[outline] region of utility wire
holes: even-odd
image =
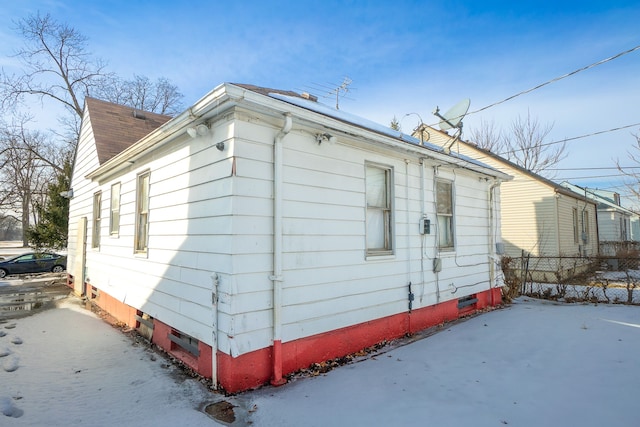
[[[570,168],[549,168],[546,170],[564,171],[585,170],[589,171],[590,170],[618,170],[620,169],[616,166],[612,167],[592,167]],[[622,166],[619,168],[624,169],[640,169],[640,166]]]
[[[595,170],[618,170],[618,167],[582,167],[578,168],[545,168],[545,170],[560,171],[569,171],[588,170],[586,171]],[[623,169],[639,169],[640,167],[640,166],[631,166],[627,167],[620,167]]]
[[[614,128],[606,130],[598,131],[591,133],[587,134],[555,141],[544,143],[539,144],[539,146],[547,146],[552,145],[589,137],[620,130],[636,126],[640,126],[640,123],[636,123],[627,125]],[[527,148],[521,148],[512,150],[502,153],[496,153],[499,155],[505,154],[514,153],[518,151],[523,151]]]
[[[550,84],[574,75],[578,73],[595,67],[599,65],[603,64],[640,49],[640,44],[630,49],[586,66],[550,80],[541,84],[508,97],[502,100],[468,113],[469,114],[477,113],[511,100],[519,96],[526,94]]]
[[[520,92],[501,100],[476,110],[467,113],[462,116],[448,119],[453,120],[463,117],[465,115],[474,114],[504,103],[522,95],[529,93],[552,83],[556,82],[584,71],[614,60],[622,56],[626,55],[635,51],[640,50],[640,45],[639,45],[632,48],[591,64],[545,82],[526,90]],[[432,127],[436,127],[436,123],[429,126]]]
[[[602,134],[616,131],[636,126],[640,126],[640,123],[636,123],[606,130],[598,131],[587,134],[555,141],[547,143],[541,143],[540,146],[546,146],[555,144],[564,143],[568,141],[572,141],[585,138]],[[489,150],[489,154],[482,154],[475,158],[481,162],[483,159],[490,158],[494,155],[500,156],[507,155],[511,153],[515,153],[519,151],[525,151],[526,147],[524,148],[520,148],[499,153],[496,153]],[[630,169],[635,167],[628,167],[622,169]],[[554,170],[553,168],[548,170]]]
[[[611,174],[607,175],[598,175],[588,176],[568,177],[564,177],[554,178],[554,181],[572,180],[581,179],[603,178],[619,177],[623,177],[625,175],[621,174]]]

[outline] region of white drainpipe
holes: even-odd
[[[274,178],[273,189],[274,193],[273,210],[273,275],[269,278],[273,283],[273,375],[271,383],[274,385],[283,385],[286,381],[283,377],[282,368],[283,364],[282,349],[282,323],[281,318],[283,277],[282,275],[282,183],[283,155],[282,140],[290,131],[292,127],[292,119],[290,113],[285,113],[285,122],[283,127],[276,136],[274,140]]]
[[[495,181],[492,185],[489,186],[488,194],[489,212],[489,268],[490,302],[493,307],[494,303],[493,290],[495,286],[496,277],[495,268],[495,263],[498,258],[497,255],[496,245],[497,241],[495,237],[498,229],[497,224],[498,219],[496,206],[495,193],[495,189],[500,185],[499,181]]]

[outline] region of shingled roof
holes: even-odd
[[[99,164],[102,164],[129,147],[139,140],[171,119],[171,116],[148,112],[88,97],[85,100],[85,107],[88,111],[97,151]]]

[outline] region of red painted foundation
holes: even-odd
[[[472,313],[478,310],[501,303],[501,288],[495,288],[475,295],[478,301],[471,305],[459,309],[457,300],[448,301],[436,305],[391,316],[289,342],[278,343],[273,347],[262,349],[236,357],[217,351],[216,358],[218,383],[228,392],[233,393],[257,387],[271,381],[275,386],[284,383],[283,377],[291,373],[315,363],[341,357],[383,341],[395,339]],[[154,318],[152,341],[201,375],[210,378],[212,374],[212,347],[202,343],[198,345],[199,355],[195,356],[176,345],[167,336],[172,333],[172,327]],[[93,301],[120,321],[132,327],[136,326],[136,310],[102,292],[98,292],[98,296]]]
[[[167,351],[199,374],[210,379],[212,375],[212,347],[201,342],[198,345],[199,355],[195,356],[187,351],[181,348],[171,341],[169,337],[173,329],[169,326],[154,318],[154,328],[152,338],[152,342]]]

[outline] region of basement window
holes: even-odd
[[[463,297],[458,299],[458,309],[460,310],[475,306],[475,305],[478,301],[477,297],[474,295],[468,295],[470,296]]]
[[[180,349],[184,350],[196,357],[200,356],[199,355],[199,340],[186,334],[180,332],[173,329],[168,335],[169,340],[171,341],[171,351],[174,351]]]

